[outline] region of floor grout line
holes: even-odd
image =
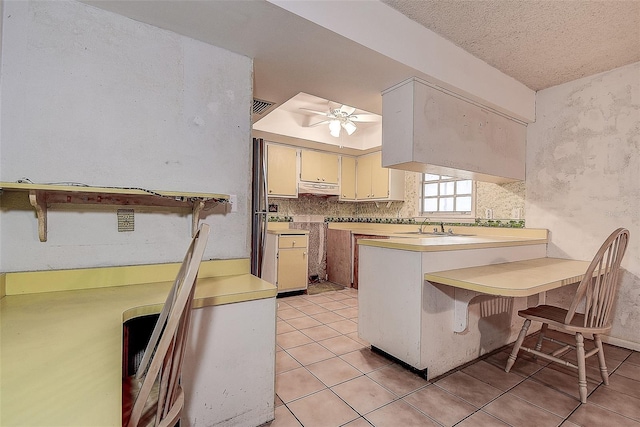
[[[298,309],[296,306],[285,303],[282,307],[278,307],[278,310],[296,309],[304,315],[295,318],[287,319],[277,318],[313,341],[309,343],[303,344],[280,349],[285,352],[311,375],[321,383],[324,387],[320,390],[298,397],[286,403],[282,400],[282,406],[285,406],[298,422],[302,425],[302,422],[291,410],[288,405],[306,398],[318,393],[328,390],[350,409],[356,413],[358,417],[348,423],[360,419],[370,423],[365,416],[401,400],[406,404],[435,423],[440,423],[427,413],[421,410],[404,399],[412,394],[429,387],[435,386],[450,395],[470,405],[476,409],[465,417],[458,421],[455,425],[462,423],[477,413],[480,412],[506,423],[499,416],[489,413],[484,410],[489,405],[504,396],[508,394],[529,405],[561,419],[561,424],[568,420],[574,414],[584,405],[580,403],[565,417],[561,416],[511,392],[517,387],[529,379],[542,386],[549,389],[576,400],[575,397],[553,386],[542,381],[534,376],[550,366],[548,364],[544,365],[530,374],[524,375],[517,373],[513,374],[522,376],[522,379],[505,390],[500,389],[500,394],[485,403],[479,407],[461,397],[438,385],[437,382],[457,372],[460,372],[483,383],[496,388],[484,380],[462,371],[464,369],[482,360],[486,361],[496,368],[501,368],[496,363],[487,361],[488,358],[505,350],[508,346],[497,349],[438,377],[421,386],[402,395],[398,394],[368,375],[385,368],[393,366],[401,366],[393,362],[375,368],[365,373],[355,365],[342,358],[342,356],[360,351],[363,347],[349,351],[343,354],[337,354],[325,346],[320,342],[340,337],[346,337],[361,345],[363,344],[350,337],[347,335],[357,333],[357,330],[345,333],[331,327],[332,323],[342,322],[346,320],[353,322],[357,325],[357,318],[349,318],[334,312],[337,311],[351,309],[359,309],[357,304],[344,307],[339,307],[332,309],[323,308],[321,304],[331,304],[320,298],[321,303],[313,302],[321,294],[317,294],[310,296],[305,296],[301,295],[298,297],[311,304],[299,307],[311,307],[312,305],[328,310],[324,313],[331,313],[342,317],[342,320],[332,320],[328,322],[324,322],[312,317],[323,313],[307,314]],[[371,410],[367,412],[361,413],[357,410],[343,398],[338,395],[332,388],[362,377],[366,377],[385,390],[393,396],[393,400]],[[321,379],[308,369],[308,366],[325,361],[336,358],[341,360],[360,373],[355,377],[343,380],[331,386],[326,385]],[[289,350],[313,343],[319,344],[334,356],[311,363],[305,365],[288,352]],[[327,326],[338,334],[334,337],[325,338],[317,340],[305,334],[303,330],[321,326]],[[318,321],[319,325],[312,326],[308,327],[298,328],[288,323],[287,320],[299,319],[305,317]],[[634,352],[630,350],[621,362],[616,361],[616,367],[609,372],[610,377],[626,361],[631,358]],[[630,420],[637,421],[630,417],[612,410],[604,406],[594,403],[594,405]],[[339,300],[335,300],[326,296],[334,302],[339,302],[346,306],[344,302],[347,299],[357,299],[357,294],[354,295],[350,292],[348,296]],[[604,384],[600,381],[596,386],[589,394],[590,397]],[[559,373],[568,374],[564,371],[558,370]],[[278,373],[279,375],[290,370],[286,370]],[[624,377],[632,381],[636,380],[632,378]],[[284,298],[277,300],[284,302]],[[306,310],[315,310],[310,308]]]

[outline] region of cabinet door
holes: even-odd
[[[339,157],[334,154],[303,150],[301,153],[301,180],[303,181],[327,183],[334,184],[338,184],[338,171]]]
[[[381,152],[378,152],[371,155],[371,197],[377,199],[389,197],[389,169],[381,167]]]
[[[327,239],[326,248],[326,269],[329,281],[342,285],[346,287],[351,287],[352,279],[352,252],[351,247],[352,239],[350,230],[342,230],[328,229],[326,235]]]
[[[278,277],[277,282],[278,292],[286,292],[287,290],[306,289],[308,281],[307,276],[307,270],[308,266],[307,259],[307,248],[300,248],[298,249],[280,249],[278,259]]]
[[[357,200],[367,200],[371,198],[371,155],[362,156],[357,159],[356,182],[357,190],[356,188],[357,196]]]
[[[268,195],[271,196],[297,197],[297,166],[297,149],[276,145],[267,145],[267,181]]]
[[[341,170],[340,189],[341,193],[340,200],[355,200],[356,196],[356,161],[354,157],[349,157],[343,156],[341,159]]]

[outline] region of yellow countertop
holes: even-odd
[[[372,246],[391,249],[422,252],[448,251],[502,247],[543,244],[547,243],[547,237],[525,237],[503,236],[479,236],[441,236],[419,237],[391,237],[388,239],[362,239],[358,240],[359,245]]]
[[[65,426],[121,426],[122,331],[124,321],[137,316],[159,312],[173,282],[171,281],[80,289],[30,293],[8,293],[0,302],[0,425]],[[216,277],[202,277],[197,283],[194,307],[199,307],[275,297],[278,289],[273,285],[247,273],[235,274],[224,272]],[[216,271],[215,261],[210,261],[207,270]]]
[[[425,274],[425,280],[469,290],[493,295],[517,297],[529,296],[581,281],[590,262],[555,258],[539,258],[535,259],[442,271]]]
[[[269,234],[282,235],[304,235],[309,234],[309,230],[293,229],[270,229],[267,231]]]

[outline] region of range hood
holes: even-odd
[[[339,196],[339,186],[336,184],[326,184],[309,182],[301,181],[298,188],[298,194],[308,194],[328,196]]]

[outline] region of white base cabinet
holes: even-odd
[[[302,230],[289,229],[287,230],[280,230],[268,231],[266,239],[265,253],[263,261],[262,275],[262,279],[275,284],[278,288],[278,293],[307,289],[308,281],[308,231]]]
[[[427,369],[426,376],[430,379],[516,340],[521,324],[516,311],[528,307],[528,299],[479,295],[469,307],[468,330],[462,333],[454,333],[455,288],[425,281],[423,276],[429,272],[546,257],[546,244],[522,246],[426,252],[401,250],[364,245],[359,245],[359,283],[358,292],[359,308],[358,331],[359,337],[379,349],[399,359],[420,371]]]

